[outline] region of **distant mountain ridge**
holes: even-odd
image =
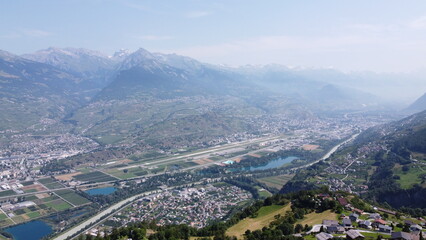
[[[61,127],[77,134],[82,134],[105,144],[114,144],[125,141],[155,138],[155,141],[163,141],[169,137],[164,130],[161,135],[153,126],[162,126],[166,129],[170,129],[175,137],[180,134],[193,138],[200,138],[200,142],[206,142],[213,136],[218,137],[220,132],[224,134],[249,133],[259,131],[255,123],[262,116],[280,115],[286,118],[303,119],[315,118],[315,113],[327,113],[335,111],[353,111],[377,109],[380,103],[373,97],[357,90],[307,77],[281,66],[234,68],[230,68],[203,63],[191,58],[174,54],[153,53],[141,48],[134,52],[122,49],[111,57],[95,51],[75,48],[48,48],[21,57],[7,53],[0,54],[0,58],[7,59],[17,65],[16,71],[26,75],[11,74],[6,65],[0,68],[3,73],[1,80],[8,74],[19,78],[31,80],[33,75],[47,79],[48,72],[56,72],[59,77],[44,89],[50,96],[57,96],[72,107],[62,107],[61,114],[50,114],[43,110],[38,112],[45,117],[53,116],[57,120],[61,118],[66,127]],[[14,91],[13,85],[4,85],[2,92]],[[201,128],[206,128],[206,134],[199,132]],[[27,71],[34,68],[44,71]],[[207,121],[205,116],[215,116]],[[184,121],[192,121],[192,126]],[[222,131],[214,131],[219,126]],[[44,104],[38,103],[42,110]],[[24,61],[29,64],[17,64]],[[34,93],[39,89],[34,87]]]
[[[47,49],[38,51],[34,53],[22,55],[22,57],[30,60],[47,64],[54,66],[62,70],[70,73],[81,78],[87,86],[88,91],[96,88],[100,89],[106,86],[110,80],[110,76],[114,71],[119,62],[116,58],[111,58],[99,52],[91,50],[79,48],[54,48],[52,47]]]
[[[50,65],[29,60],[7,52],[2,51],[0,54],[0,101],[2,112],[0,129],[19,129],[28,127],[35,124],[39,124],[41,119],[47,119],[58,120],[70,111],[78,107],[85,96],[80,87],[82,79],[72,74]]]
[[[426,110],[426,93],[425,93],[414,102],[408,107],[404,110],[412,113],[419,112]]]

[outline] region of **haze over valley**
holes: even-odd
[[[96,1],[33,2],[27,1],[0,3],[0,196],[0,240],[81,239],[175,240],[180,239],[267,240],[390,239],[419,240],[426,236],[426,148],[426,72],[424,43],[425,14],[420,7],[407,6],[398,1],[356,2],[292,3],[288,1],[274,1],[267,3],[186,0],[182,2],[116,1]]]

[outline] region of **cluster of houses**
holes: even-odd
[[[369,220],[358,220],[359,215],[357,213],[353,213],[348,217],[344,217],[340,223],[336,220],[323,220],[319,233],[315,235],[317,240],[329,240],[335,237],[331,234],[346,234],[346,239],[351,240],[359,240],[365,238],[362,232],[371,232],[382,233],[385,235],[390,235],[390,239],[397,240],[419,240],[421,233],[423,238],[426,237],[426,233],[422,231],[423,228],[419,225],[407,220],[403,223],[409,228],[410,232],[393,232],[393,228],[387,225],[387,222],[382,219],[378,213],[373,213],[369,215]],[[354,223],[358,224],[357,228]]]
[[[422,237],[426,237],[426,232],[421,231],[426,224],[423,220],[419,225],[409,220],[404,220],[405,230],[410,232],[393,232],[394,226],[386,221],[382,217],[379,213],[366,213],[359,209],[352,207],[345,198],[337,198],[338,202],[347,209],[353,212],[348,216],[342,214],[340,223],[336,220],[323,220],[322,225],[312,230],[311,233],[318,232],[315,236],[317,240],[328,240],[334,238],[333,234],[336,235],[341,235],[346,234],[346,239],[351,240],[357,239],[358,240],[365,238],[362,232],[379,233],[390,236],[390,239],[399,240],[420,240],[420,233]],[[380,208],[376,208],[374,209],[390,215],[395,215],[396,212]],[[368,217],[361,217],[364,219],[360,219],[360,215],[368,215]]]

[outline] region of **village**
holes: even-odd
[[[155,221],[158,225],[162,226],[170,224],[185,224],[197,228],[203,228],[213,221],[226,219],[232,211],[236,211],[247,205],[252,197],[250,193],[235,186],[222,182],[204,185],[197,185],[193,187],[177,189],[170,191],[166,191],[148,196],[135,202],[103,223],[87,232],[87,234],[95,236],[99,235],[102,236],[107,232],[111,232],[112,226],[123,226],[144,221],[148,222]]]
[[[409,240],[418,240],[426,238],[426,232],[423,231],[426,225],[426,220],[422,218],[414,219],[401,215],[400,213],[379,207],[372,207],[373,212],[367,212],[352,206],[346,197],[341,197],[337,199],[339,203],[344,209],[343,213],[336,219],[323,219],[321,224],[317,224],[312,227],[312,229],[304,234],[305,239],[312,239],[313,235],[318,240],[329,240],[337,238],[345,238],[349,240],[376,239]],[[325,194],[322,198],[328,198],[329,196]],[[303,234],[297,234],[301,236]]]

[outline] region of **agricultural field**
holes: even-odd
[[[49,189],[54,189],[63,188],[64,186],[55,180],[51,178],[45,178],[43,179],[39,179],[38,182],[42,184],[44,186]]]
[[[77,181],[88,182],[96,182],[113,181],[118,179],[116,178],[114,178],[106,174],[99,171],[93,171],[95,172],[90,172],[77,175],[71,177]]]
[[[110,169],[106,170],[106,172],[120,179],[126,179],[141,176],[148,174],[149,172],[145,169],[138,167],[133,167],[135,168],[122,169],[124,170],[116,169]]]
[[[255,187],[259,190],[258,191],[260,198],[264,199],[265,198],[272,196],[272,195],[268,190],[261,188],[257,186]]]
[[[0,191],[0,197],[4,197],[16,194],[16,192],[12,190],[6,190],[4,191]]]
[[[237,224],[233,226],[227,230],[226,234],[230,236],[235,236],[239,239],[243,239],[242,235],[244,234],[247,229],[252,231],[257,230],[269,225],[269,223],[274,220],[274,216],[279,214],[283,215],[290,210],[290,204],[284,205],[286,206],[277,205],[265,206],[259,209],[258,214],[256,218],[246,218],[242,220]]]
[[[53,201],[52,201],[45,204],[47,206],[54,209],[54,210],[58,211],[62,211],[73,207],[68,203],[62,200],[63,199],[58,199]]]
[[[64,199],[72,204],[76,206],[84,205],[85,204],[89,203],[91,202],[87,199],[81,196],[73,191],[69,190],[60,190],[55,192],[58,196]]]
[[[294,175],[292,174],[283,174],[285,175],[281,175],[275,176],[262,178],[258,179],[258,181],[267,185],[268,186],[279,190],[280,189],[282,188],[284,184],[285,184],[292,179]]]
[[[13,214],[9,217],[4,214],[0,213],[0,227],[4,227],[25,222],[59,212],[89,203],[91,202],[71,190],[59,190],[54,193],[40,193],[40,192],[25,196],[24,201],[28,204],[24,205],[13,204],[11,205],[2,205],[2,210],[7,214]],[[46,189],[41,185],[36,183],[31,185],[24,186],[23,188],[32,189],[39,188]],[[46,180],[41,181],[53,188],[58,182]]]

